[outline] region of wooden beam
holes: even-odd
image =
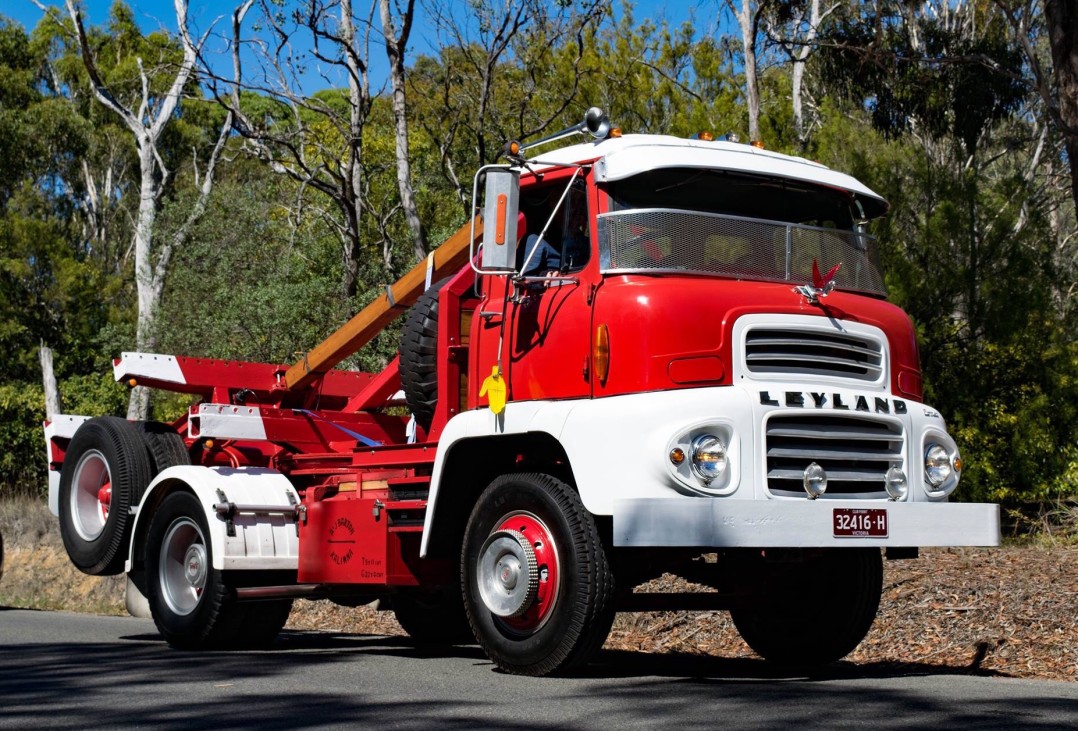
[[[412,305],[424,291],[428,261],[424,259],[370,304],[321,343],[309,351],[286,372],[284,379],[286,388],[293,390],[304,389],[341,361],[354,353]],[[432,253],[434,260],[431,281],[435,282],[455,272],[468,263],[470,244],[471,222],[468,222]],[[478,218],[475,222],[476,239],[482,235],[482,223]]]

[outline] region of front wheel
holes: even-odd
[[[879,549],[872,548],[827,550],[817,555],[794,561],[770,561],[758,556],[737,562],[734,568],[741,589],[747,589],[750,599],[731,609],[732,619],[741,636],[754,651],[770,662],[784,667],[809,668],[838,660],[854,650],[867,634],[876,616],[882,591],[882,561]]]
[[[524,675],[550,675],[585,663],[603,645],[613,619],[613,579],[596,526],[577,495],[566,483],[546,474],[513,474],[496,478],[481,495],[469,519],[462,551],[462,577],[465,608],[474,634],[490,658],[504,671]]]
[[[193,494],[178,491],[168,496],[155,513],[150,524],[146,546],[147,576],[147,597],[154,621],[166,641],[172,646],[183,649],[225,649],[261,647],[271,643],[288,618],[291,601],[239,603],[226,581],[225,573],[213,568],[212,544],[202,505]]]

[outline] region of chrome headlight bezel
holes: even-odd
[[[730,494],[736,490],[739,482],[740,445],[731,422],[710,420],[680,428],[667,443],[662,454],[666,469],[676,482],[678,489],[701,495],[712,496],[721,496]],[[713,471],[703,469],[697,462],[697,454],[712,438],[722,444],[725,466]]]
[[[945,498],[952,493],[959,483],[961,475],[961,460],[957,446],[951,439],[941,434],[930,433],[925,436],[921,451],[923,478],[922,486],[929,497],[935,499]]]

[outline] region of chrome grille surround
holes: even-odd
[[[891,466],[904,466],[905,431],[901,420],[863,415],[839,415],[814,412],[772,413],[765,424],[766,486],[773,496],[808,498],[801,482],[805,467],[814,462],[824,468],[828,476],[827,493],[819,499],[889,499],[885,489],[885,475]]]
[[[881,340],[867,333],[856,333],[828,328],[811,328],[762,324],[749,327],[745,332],[744,356],[747,373],[754,377],[803,375],[824,376],[861,382],[876,383],[880,381],[885,369],[885,347]]]

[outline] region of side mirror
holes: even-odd
[[[493,270],[511,271],[515,268],[519,204],[520,174],[518,170],[503,168],[491,168],[486,171],[485,196],[483,227],[482,270]]]

